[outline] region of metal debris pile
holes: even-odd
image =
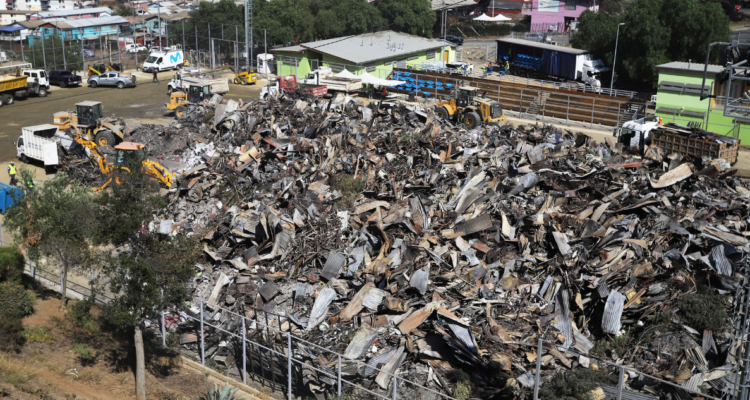
[[[268,102],[221,101],[215,110],[197,112],[167,128],[187,138],[188,146],[170,153],[184,163],[176,187],[167,195],[171,216],[152,227],[163,234],[201,234],[207,262],[197,266],[191,315],[198,316],[202,299],[208,317],[224,330],[238,332],[242,324],[228,309],[253,321],[248,334],[283,351],[286,341],[267,326],[344,354],[343,377],[388,397],[392,378],[371,368],[376,367],[450,396],[456,392],[459,370],[467,373],[474,386],[472,398],[531,398],[537,358],[541,357],[542,398],[555,398],[554,375],[585,369],[618,375],[612,364],[627,366],[688,389],[717,394],[729,386],[732,340],[728,321],[747,248],[748,187],[729,171],[718,171],[709,160],[674,156],[652,145],[643,157],[619,153],[608,143],[596,143],[584,135],[545,126],[465,128],[441,121],[430,111],[399,103],[364,103],[339,94],[329,101],[290,95]],[[242,349],[221,330],[206,327],[206,356],[239,376]],[[625,393],[653,399],[667,392],[673,398],[691,398],[688,393],[635,373],[626,373]],[[169,327],[185,351],[199,354],[199,324],[177,318]],[[293,355],[336,376],[336,356],[296,343]],[[334,393],[336,378],[305,368],[300,385],[317,396]],[[592,399],[616,398],[612,383],[590,384]],[[262,353],[247,356],[256,369],[269,370]],[[286,373],[285,360],[278,361],[277,373]],[[542,354],[536,353],[539,340],[544,339]]]

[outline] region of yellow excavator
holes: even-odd
[[[123,142],[115,146],[115,156],[114,165],[107,161],[106,157],[99,153],[97,144],[92,141],[84,139],[79,134],[74,137],[75,142],[88,149],[92,159],[98,166],[103,174],[107,175],[111,175],[110,179],[103,185],[94,191],[100,191],[104,189],[113,181],[117,184],[123,184],[126,180],[131,171],[128,165],[134,161],[141,161],[144,173],[149,177],[147,184],[147,188],[152,191],[159,191],[159,184],[164,184],[168,188],[173,186],[176,174],[171,172],[158,162],[146,158],[147,150],[144,144],[132,142]]]
[[[85,101],[80,103],[76,104],[76,111],[64,111],[53,114],[54,123],[61,131],[68,132],[69,136],[73,137],[80,136],[84,139],[95,142],[99,146],[114,146],[118,143],[124,141],[129,135],[123,119],[107,119],[103,118],[102,102],[90,101]]]
[[[170,110],[174,110],[177,119],[181,119],[185,117],[188,110],[188,106],[209,102],[212,94],[211,91],[211,85],[195,85],[193,84],[189,86],[187,93],[179,91],[172,92],[170,95],[170,102],[165,104],[166,108]]]

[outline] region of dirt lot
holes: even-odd
[[[3,171],[0,175],[0,181],[7,183],[9,178],[5,170],[9,161],[16,161],[16,150],[12,143],[20,136],[22,127],[49,123],[53,121],[52,115],[56,112],[75,109],[75,104],[79,102],[89,100],[102,102],[105,115],[113,114],[134,122],[167,124],[172,122],[172,116],[164,106],[169,100],[166,92],[169,79],[174,75],[171,71],[159,74],[160,84],[151,83],[151,75],[137,73],[139,84],[134,88],[117,89],[100,87],[95,89],[85,86],[65,88],[52,87],[49,96],[45,98],[32,97],[23,101],[19,101],[12,105],[0,108],[0,114],[4,123],[0,125],[0,163]],[[266,83],[262,81],[250,86],[242,86],[230,85],[230,93],[224,97],[231,98],[257,99],[261,89]],[[40,164],[32,164],[37,179],[44,179],[45,173]]]
[[[24,319],[24,328],[29,332],[35,332],[20,354],[0,353],[0,397],[7,396],[12,399],[89,399],[110,400],[134,398],[134,352],[129,334],[115,332],[99,320],[99,310],[94,309],[92,313],[96,318],[92,328],[76,326],[68,315],[59,311],[59,295],[46,292],[39,295],[34,315]],[[214,380],[203,373],[183,366],[178,356],[147,345],[146,353],[147,375],[147,394],[149,399],[194,399],[205,390],[205,381],[211,385]],[[80,355],[80,345],[90,350],[93,356],[91,361],[83,362]],[[244,392],[245,398],[258,400],[259,399]]]

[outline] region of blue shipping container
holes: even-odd
[[[24,195],[23,191],[19,188],[0,182],[0,214],[5,215],[7,209],[11,206],[22,200]]]

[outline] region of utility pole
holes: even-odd
[[[160,50],[164,50],[162,48],[162,37],[161,39],[162,32],[161,34],[162,27],[162,23],[160,15],[160,2],[157,0],[158,21],[159,27],[159,46]]]
[[[253,38],[252,25],[253,27],[252,14],[252,0],[245,0],[245,47],[247,67],[249,72],[251,65],[251,53]],[[248,32],[250,38],[248,43]]]

